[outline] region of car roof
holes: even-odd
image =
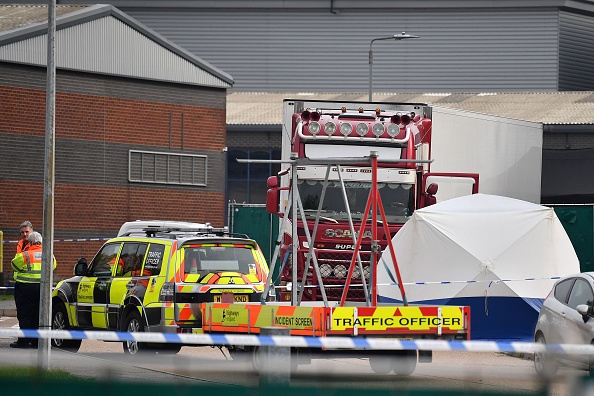
[[[568,279],[576,277],[580,277],[580,276],[584,277],[588,277],[592,280],[594,280],[594,271],[590,271],[588,272],[584,272],[572,274],[564,276],[563,276],[559,279],[556,281],[559,282]]]
[[[210,243],[257,244],[255,241],[244,234],[230,233],[227,227],[219,228],[214,228],[208,222],[207,224],[178,221],[150,220],[138,220],[131,222],[127,222],[123,224],[116,238],[154,238],[162,240],[166,239],[171,240],[177,240],[180,246],[186,243],[203,243],[206,239]]]
[[[209,227],[210,223],[199,223],[179,221],[159,220],[137,220],[135,221],[125,222],[121,227],[117,235],[118,237],[123,236],[146,236],[145,228],[192,228],[197,229]]]

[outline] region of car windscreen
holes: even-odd
[[[256,260],[253,249],[249,246],[228,244],[230,245],[220,244],[215,246],[202,245],[186,247],[184,250],[184,274],[195,273],[203,274],[229,271],[247,274],[256,274]]]

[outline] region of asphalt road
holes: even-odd
[[[458,390],[510,394],[542,394],[560,396],[578,395],[581,391],[577,384],[586,376],[585,372],[561,369],[553,381],[545,382],[537,377],[531,360],[501,353],[471,352],[434,352],[433,363],[423,364],[419,363],[415,372],[409,377],[399,377],[393,374],[379,375],[372,372],[366,359],[314,359],[310,365],[300,366],[291,377],[291,386],[320,386],[328,388],[345,387],[352,389],[443,390]],[[183,347],[179,354],[167,356],[131,357],[123,353],[121,343],[85,340],[79,352],[75,354],[53,349],[50,355],[50,368],[59,368],[80,377],[121,381],[134,381],[179,384],[188,383],[220,384],[243,386],[258,386],[259,378],[249,363],[244,363],[228,360],[228,351],[210,347]],[[14,339],[0,338],[0,365],[37,366],[38,351],[14,349],[8,346]],[[0,328],[19,327],[16,318],[0,317]]]

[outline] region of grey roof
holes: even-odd
[[[421,103],[507,117],[520,120],[538,122],[545,124],[571,124],[575,125],[594,124],[594,92],[581,92],[491,93],[379,93],[373,95],[373,102],[400,102]],[[325,100],[368,101],[368,93],[273,93],[235,92],[227,95],[227,125],[274,125],[282,123],[282,107],[284,99],[312,99]]]
[[[56,10],[56,68],[112,75],[213,87],[227,89],[234,84],[231,76],[175,44],[111,5],[74,6],[57,5]],[[47,30],[48,8],[43,5],[0,5],[0,61],[46,66],[47,60]]]

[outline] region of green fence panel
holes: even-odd
[[[278,217],[270,214],[266,211],[265,205],[236,204],[232,203],[229,206],[229,228],[231,232],[247,234],[251,238],[257,241],[269,265],[273,255],[276,241],[278,235],[279,221]],[[272,277],[274,280],[278,279],[278,264]]]
[[[502,396],[549,395],[546,388],[535,392],[525,391],[511,391],[507,388],[503,391],[490,391],[471,389],[421,389],[410,389],[409,385],[402,389],[398,388],[400,381],[394,380],[394,388],[361,389],[354,387],[346,387],[326,386],[322,383],[316,386],[267,386],[255,387],[223,385],[172,383],[167,384],[157,383],[145,383],[137,381],[95,381],[75,380],[71,381],[47,380],[42,378],[22,379],[0,378],[0,383],[3,394],[12,395],[59,396],[72,393],[83,393],[87,396],[126,395],[159,396],[165,395],[174,396],[208,395],[227,396],[274,396],[278,395],[291,396],[359,396],[363,394],[367,396],[392,396],[396,395],[425,396],[435,395],[444,396],[467,396],[479,394],[483,396]],[[582,381],[585,385],[580,388],[576,388],[579,394],[586,394],[588,382]]]
[[[594,242],[593,205],[549,205],[553,207],[556,214],[566,231],[579,259],[581,272],[594,271]]]

